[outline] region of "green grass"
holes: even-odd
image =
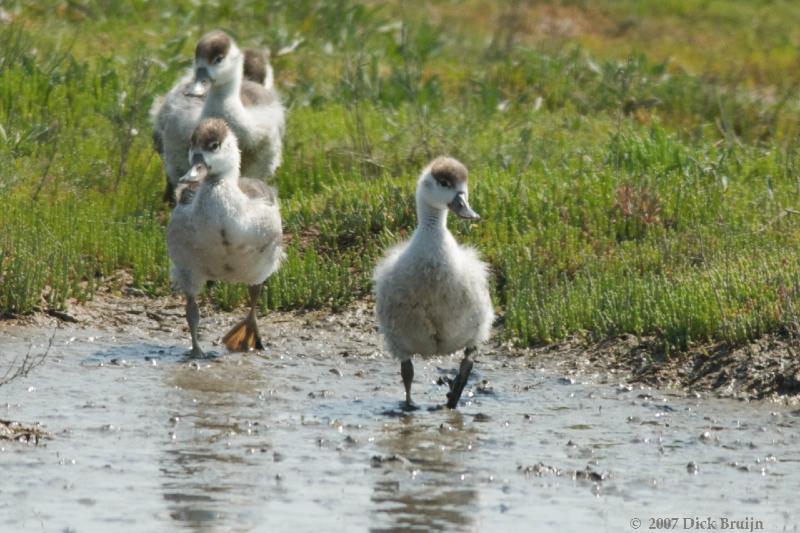
[[[413,189],[418,170],[434,156],[449,152],[471,168],[471,201],[485,219],[476,225],[450,221],[460,240],[476,245],[493,267],[495,301],[504,319],[506,336],[523,344],[553,342],[576,333],[599,339],[624,333],[656,336],[669,351],[716,340],[740,343],[767,333],[797,333],[800,175],[797,49],[800,5],[774,1],[767,17],[760,2],[740,0],[724,3],[695,1],[495,3],[484,0],[388,3],[310,0],[190,2],[112,2],[64,1],[58,9],[38,9],[23,2],[4,4],[13,21],[0,26],[0,240],[0,313],[21,314],[40,308],[64,308],[72,298],[82,302],[121,268],[132,273],[134,286],[155,297],[170,292],[164,230],[169,213],[162,204],[163,169],[151,146],[147,112],[154,96],[164,93],[189,64],[194,41],[209,28],[225,27],[245,46],[270,46],[278,80],[290,110],[283,165],[276,177],[288,241],[288,261],[268,282],[263,304],[269,309],[338,308],[371,292],[371,270],[383,251],[415,228]],[[245,301],[244,288],[219,283],[210,296],[219,307],[231,308]],[[556,35],[537,20],[572,29]],[[703,47],[689,39],[669,39],[669,35],[703,36]]]

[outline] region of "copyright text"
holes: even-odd
[[[763,521],[750,517],[732,519],[728,517],[696,517],[652,517],[641,519],[637,517],[631,518],[629,524],[632,529],[663,530],[721,531],[747,531],[751,532],[764,530]]]

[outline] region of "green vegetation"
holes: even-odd
[[[699,0],[512,2],[481,0],[362,2],[347,0],[130,1],[74,0],[41,10],[24,2],[5,3],[0,30],[0,243],[0,312],[25,314],[38,307],[64,308],[69,299],[85,300],[118,269],[131,271],[134,285],[154,296],[170,291],[164,230],[169,213],[160,200],[164,181],[160,160],[152,150],[147,112],[154,96],[165,92],[189,64],[195,39],[214,26],[229,30],[243,46],[270,46],[277,78],[290,108],[284,163],[274,181],[281,193],[289,259],[270,281],[262,303],[272,309],[340,306],[370,293],[372,266],[386,247],[409,234],[415,224],[413,189],[419,169],[434,156],[446,152],[463,160],[471,170],[471,201],[485,221],[471,225],[450,221],[459,238],[476,245],[494,268],[496,303],[504,318],[506,335],[522,343],[552,342],[578,332],[598,339],[626,332],[659,337],[666,349],[684,349],[693,343],[720,340],[737,343],[771,332],[798,334],[800,204],[800,157],[798,139],[800,68],[800,6],[791,1]],[[245,289],[218,283],[210,297],[225,309],[243,302]]]

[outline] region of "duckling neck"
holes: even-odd
[[[242,80],[241,76],[233,76],[233,78],[225,83],[215,83],[209,94],[209,100],[222,101],[228,103],[232,101],[240,101],[239,96],[242,84]]]
[[[240,92],[243,82],[241,73],[223,84],[213,86],[205,105],[204,112],[212,116],[219,116],[225,119],[238,138],[240,147],[250,147],[254,143],[250,133],[252,128],[250,117],[243,104],[240,96]]]
[[[447,211],[434,208],[424,202],[417,202],[418,225],[417,232],[428,236],[433,235],[444,235],[448,232],[446,223],[447,219]]]
[[[238,103],[241,108],[240,92],[243,82],[243,56],[240,54],[236,60],[234,70],[235,74],[228,80],[224,82],[217,81],[213,84],[209,93],[208,99],[224,103],[225,107],[229,107],[233,103]]]
[[[237,187],[238,183],[238,174],[234,172],[229,171],[227,172],[222,172],[213,176],[208,176],[203,182],[199,190],[199,196],[204,197],[217,195],[222,193],[223,194],[232,189]]]

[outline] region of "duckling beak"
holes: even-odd
[[[200,182],[208,175],[208,168],[201,154],[195,154],[192,160],[193,166],[189,171],[178,180],[178,184],[191,184]]]
[[[448,205],[448,207],[454,214],[463,219],[478,221],[481,217],[470,207],[463,192],[459,192],[455,197]]]
[[[195,70],[195,80],[189,87],[185,93],[186,96],[195,97],[204,97],[207,93],[212,80],[206,67],[202,67]]]

